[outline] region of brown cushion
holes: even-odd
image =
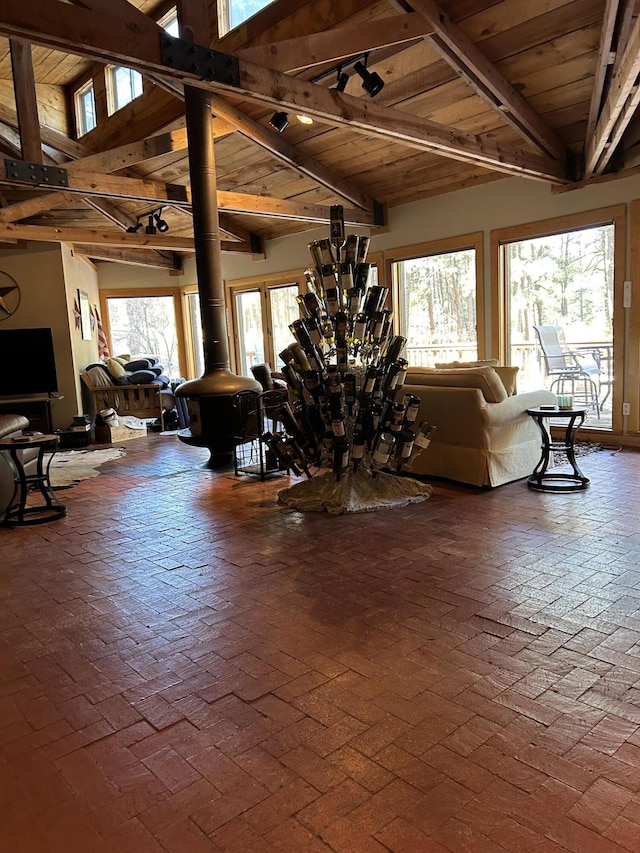
[[[514,396],[517,392],[517,374],[519,370],[519,366],[495,366],[494,369],[501,380],[508,396]]]
[[[501,402],[507,398],[505,387],[493,366],[458,369],[435,369],[415,367],[409,369],[406,381],[407,385],[420,385],[454,387],[467,387],[481,389],[486,402]]]
[[[498,359],[488,359],[469,362],[460,362],[456,361],[449,363],[436,363],[435,367],[439,369],[456,369],[474,367],[493,366],[504,385],[508,396],[513,396],[516,392],[516,375],[519,369],[518,367],[510,366],[499,366]]]

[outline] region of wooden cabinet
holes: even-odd
[[[47,397],[40,398],[0,398],[0,414],[13,414],[25,416],[29,421],[29,429],[47,434],[52,433],[51,404],[51,400]]]

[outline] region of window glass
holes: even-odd
[[[579,367],[592,378],[599,399],[596,413],[603,426],[611,426],[611,397],[613,333],[614,249],[614,228],[612,224],[511,242],[505,245],[510,345],[510,363],[519,367],[518,389],[523,391],[550,386],[557,378],[555,361],[547,365],[534,327],[555,326],[561,350],[569,355],[565,358],[567,369]],[[595,421],[594,415],[590,413],[590,425]]]
[[[154,296],[152,297],[127,297],[107,298],[107,302],[112,350],[114,354],[149,355],[158,357],[166,375],[171,378],[180,376],[174,304],[173,296]]]
[[[78,136],[82,136],[95,128],[97,123],[93,82],[91,81],[75,93],[75,102]]]
[[[119,110],[143,93],[143,86],[142,75],[135,70],[120,66],[118,67],[110,67],[108,73],[108,84],[110,115]]]
[[[223,0],[219,3],[220,17],[220,32],[223,34],[236,27],[261,10],[270,4],[274,0]]]
[[[393,274],[399,290],[401,334],[407,338],[406,357],[411,366],[433,366],[435,362],[467,361],[478,358],[476,316],[476,265],[474,248],[393,262]]]
[[[158,23],[170,36],[179,37],[179,28],[178,17],[176,7],[158,21]]]

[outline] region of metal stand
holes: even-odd
[[[587,408],[574,408],[565,410],[556,408],[551,409],[537,407],[526,410],[536,423],[542,437],[541,457],[532,474],[528,479],[528,486],[534,490],[554,492],[570,492],[586,489],[590,481],[580,469],[575,458],[575,439],[578,431],[584,422]],[[548,467],[554,451],[564,451],[573,472],[560,472],[548,473]],[[545,423],[546,419],[561,419],[569,419],[565,429],[564,441],[553,441]]]
[[[0,450],[8,451],[14,470],[14,492],[3,522],[6,526],[30,526],[49,522],[64,517],[67,510],[52,489],[49,477],[49,470],[53,454],[44,468],[44,451],[54,452],[58,445],[58,437],[54,435],[44,435],[33,439],[26,437],[22,440],[14,441],[0,441]],[[21,452],[28,448],[38,448],[36,473],[26,474]],[[30,491],[37,489],[46,503],[27,506],[27,498]]]

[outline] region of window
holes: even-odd
[[[478,270],[480,262],[478,245],[454,247],[443,243],[432,247],[439,250],[391,262],[391,279],[394,285],[400,334],[407,338],[406,357],[411,366],[433,366],[436,362],[473,361],[479,357],[479,344],[476,315]]]
[[[178,19],[177,10],[175,7],[161,18],[158,23],[168,34],[174,37],[179,37],[180,34],[179,29],[179,24]]]
[[[75,92],[75,107],[78,137],[82,136],[95,128],[97,123],[96,116],[95,99],[93,81],[90,81]]]
[[[222,35],[238,26],[252,16],[270,4],[274,0],[222,0],[218,5],[219,11],[219,26],[220,34]]]
[[[505,247],[506,276],[510,322],[510,363],[519,366],[518,387],[523,391],[549,386],[553,377],[547,377],[543,358],[534,331],[534,326],[551,325],[561,328],[566,351],[576,353],[575,360],[584,369],[602,367],[601,372],[594,369],[594,375],[600,394],[599,416],[603,426],[611,427],[611,384],[604,386],[612,366],[613,310],[614,228],[612,224],[507,243]]]
[[[183,376],[180,366],[180,347],[182,335],[182,316],[177,324],[176,305],[180,305],[179,299],[175,299],[174,295],[116,296],[105,293],[106,309],[105,313],[108,323],[111,350],[113,354],[147,355],[157,356],[164,369],[165,374],[171,378]]]
[[[143,93],[143,86],[142,75],[135,70],[124,67],[109,66],[107,70],[107,86],[109,114],[111,115],[125,106]]]

